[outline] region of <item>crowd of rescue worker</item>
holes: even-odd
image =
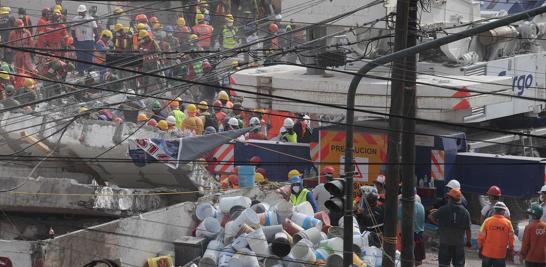
[[[62,1],[55,1],[55,6],[42,8],[40,19],[33,22],[23,6],[16,13],[6,6],[0,7],[0,38],[3,45],[0,66],[0,101],[4,107],[24,106],[23,111],[33,111],[34,105],[23,106],[37,99],[54,99],[49,103],[64,103],[55,96],[77,88],[57,82],[67,82],[68,76],[82,78],[97,72],[98,78],[86,79],[80,83],[88,86],[113,81],[128,74],[106,67],[117,59],[137,54],[142,57],[136,62],[123,68],[144,72],[162,69],[161,74],[179,79],[194,80],[200,79],[212,85],[201,98],[205,103],[196,99],[160,101],[161,112],[156,111],[157,101],[139,99],[128,105],[132,108],[139,107],[141,112],[117,112],[113,110],[105,110],[93,117],[119,122],[126,121],[137,122],[149,117],[148,123],[164,131],[176,129],[201,134],[207,129],[218,131],[255,124],[255,118],[239,119],[238,127],[233,119],[239,112],[232,107],[229,98],[235,96],[232,90],[223,91],[214,87],[215,83],[221,88],[231,88],[233,81],[231,75],[240,65],[237,53],[233,53],[231,59],[225,57],[218,61],[231,62],[225,70],[214,70],[216,65],[207,55],[236,48],[242,44],[252,43],[258,39],[258,35],[275,36],[294,27],[290,23],[282,25],[274,20],[260,21],[255,14],[235,5],[225,5],[225,1],[216,1],[209,6],[206,0],[202,0],[176,12],[180,16],[172,23],[161,22],[152,12],[131,14],[118,6],[111,13],[98,18],[96,11],[82,4],[75,10],[66,10],[62,5]],[[145,94],[157,89],[162,90],[173,84],[152,76],[145,75],[123,83],[125,92]],[[274,38],[263,42],[257,42],[250,47],[247,55],[254,55],[272,53],[289,38]],[[87,110],[91,108],[84,105],[80,110]],[[79,98],[80,102],[85,102],[86,98]],[[230,14],[233,8],[237,15]],[[220,107],[225,114],[217,111]],[[293,136],[287,136],[293,141]]]
[[[415,265],[419,266],[426,257],[425,248],[426,239],[424,235],[426,224],[435,225],[438,238],[438,266],[451,266],[460,267],[465,266],[465,255],[469,250],[477,249],[484,267],[493,267],[506,266],[510,262],[524,261],[526,267],[546,267],[546,184],[538,190],[539,202],[534,202],[525,210],[528,217],[528,223],[520,234],[521,246],[516,248],[518,226],[512,224],[510,210],[502,200],[502,190],[497,186],[492,186],[484,193],[487,197],[486,205],[481,209],[478,223],[481,224],[476,236],[472,236],[471,228],[472,222],[467,201],[463,195],[460,182],[453,178],[445,186],[445,196],[426,208],[415,190],[413,227],[414,231],[414,251]],[[289,202],[295,206],[308,201],[315,212],[328,211],[331,224],[335,227],[343,216],[339,211],[328,206],[327,201],[333,197],[324,185],[335,180],[336,170],[333,166],[326,166],[320,171],[319,184],[306,182],[310,180],[317,181],[316,177],[304,178],[304,173],[295,169],[288,172],[289,184],[277,190]],[[386,177],[380,174],[374,181],[372,186],[362,186],[358,191],[353,203],[354,224],[359,228],[360,232],[370,231],[369,244],[381,248],[381,243],[385,212],[384,206]],[[248,162],[256,167],[255,181],[259,184],[267,183],[267,172],[261,165],[261,158],[254,156]],[[239,188],[236,167],[232,173],[221,180],[224,187]],[[402,218],[400,195],[397,214],[399,228]],[[398,227],[397,249],[400,249],[401,234]]]

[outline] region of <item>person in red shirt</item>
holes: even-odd
[[[42,36],[44,36],[44,42],[43,47],[39,47],[41,48],[45,47],[53,49],[57,49],[61,50],[63,48],[64,44],[63,44],[66,39],[68,35],[67,28],[63,23],[62,25],[63,18],[62,14],[56,11],[52,16],[51,21],[47,24],[46,29],[46,33]],[[56,56],[61,56],[63,55],[62,51],[53,51],[52,53]]]
[[[223,105],[221,101],[220,100],[216,100],[213,104],[213,107],[217,123],[219,124],[218,126],[219,130],[223,130],[223,125],[225,124],[225,120],[227,116],[227,114],[226,113],[222,111],[223,107]]]
[[[20,19],[16,19],[16,26],[18,28],[10,32],[9,37],[9,42],[11,46],[18,47],[28,49],[32,49],[34,46],[33,42],[32,35],[28,30],[24,28],[24,22]],[[15,55],[13,65],[18,70],[23,70],[27,72],[35,73],[36,71],[35,67],[32,63],[31,56],[29,52],[16,50],[12,51]]]
[[[205,19],[203,14],[197,14],[196,17],[198,21],[198,24],[192,27],[192,31],[196,34],[198,35],[198,46],[202,48],[204,50],[209,50],[211,47],[212,41],[213,27],[207,24],[206,23]]]
[[[531,221],[525,228],[522,241],[522,245],[520,253],[525,262],[526,267],[546,267],[546,223],[540,220],[543,214],[543,208],[537,203],[533,203],[527,211],[530,217]]]
[[[247,134],[247,138],[245,139],[252,140],[267,140],[267,139],[264,135],[262,130],[261,132],[261,124],[260,119],[256,117],[252,117],[249,122],[249,126],[251,127],[255,127],[257,128],[253,130],[248,133]]]
[[[482,256],[482,267],[502,267],[506,266],[507,251],[512,254],[515,241],[513,227],[509,219],[504,216],[505,213],[508,209],[504,203],[499,201],[493,206],[494,214],[485,220],[480,229],[478,236],[478,247]]]

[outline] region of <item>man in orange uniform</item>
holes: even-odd
[[[546,223],[540,220],[543,215],[543,208],[537,203],[533,203],[527,211],[530,217],[530,223],[525,228],[522,241],[522,245],[520,253],[525,262],[526,267],[546,267]]]
[[[211,25],[206,24],[205,19],[203,14],[197,14],[196,17],[198,21],[198,25],[194,25],[192,29],[194,33],[198,35],[198,46],[202,48],[204,50],[208,50],[211,48],[212,38],[213,29]]]
[[[486,219],[482,225],[478,237],[478,245],[482,258],[482,267],[506,267],[507,250],[512,253],[515,241],[513,228],[511,222],[504,215],[508,209],[504,203],[499,201],[493,206],[494,212],[493,216]]]
[[[48,48],[55,49],[62,49],[64,41],[68,35],[67,28],[63,23],[62,25],[63,18],[62,14],[56,11],[52,16],[51,22],[47,24],[46,31],[47,33],[44,34],[45,45],[44,46]],[[62,51],[55,51],[52,53],[56,56],[62,56]]]
[[[27,49],[33,49],[33,43],[32,34],[28,30],[24,28],[24,22],[20,19],[16,19],[16,26],[18,28],[10,32],[9,37],[9,42],[11,46]],[[25,72],[29,72],[36,73],[35,67],[32,63],[30,53],[22,51],[16,50],[12,52],[14,52],[14,65],[15,69],[20,70],[24,70]]]

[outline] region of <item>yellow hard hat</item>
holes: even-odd
[[[204,19],[205,18],[203,14],[200,13],[196,15],[197,22],[198,21],[203,21]]]
[[[0,78],[4,80],[9,80],[10,78],[9,73],[8,73],[5,71],[0,71]]]
[[[229,95],[224,91],[220,91],[218,95],[218,99],[220,100],[229,101]]]
[[[158,123],[157,127],[162,130],[164,131],[168,130],[168,124],[166,120],[160,120]]]
[[[124,28],[123,24],[119,23],[116,23],[114,27],[114,31],[117,32],[123,29]]]
[[[139,113],[137,117],[137,121],[140,122],[147,121],[148,119],[147,115],[144,113]]]
[[[123,9],[121,7],[117,7],[113,10],[114,14],[118,14],[118,15],[122,13],[123,13]]]
[[[88,111],[88,110],[85,106],[81,106],[79,109],[79,113],[84,113]]]
[[[110,30],[106,30],[106,29],[102,31],[101,36],[103,37],[112,38],[113,36],[112,32]]]
[[[196,112],[197,110],[196,106],[193,104],[189,104],[188,106],[187,104],[186,110],[189,112]]]
[[[225,16],[225,20],[228,22],[233,22],[234,20],[233,16],[232,14],[228,14]]]
[[[25,78],[24,81],[23,86],[29,88],[33,88],[35,84],[34,80],[30,78]]]
[[[193,33],[190,37],[191,40],[194,41],[195,41],[199,39],[198,35],[194,34]]]
[[[124,26],[123,29],[125,33],[129,33],[131,30],[132,29],[128,26]]]
[[[10,13],[9,9],[8,9],[5,7],[0,7],[0,15],[6,15]]]
[[[62,6],[60,5],[55,5],[54,10],[53,8],[53,13],[62,13]]]
[[[301,176],[301,174],[298,170],[294,169],[293,169],[289,171],[288,174],[288,179],[290,179],[295,176]]]
[[[138,34],[138,39],[142,39],[149,36],[149,35],[148,31],[144,30],[140,30]]]
[[[233,66],[234,68],[239,66],[239,61],[237,60],[232,60],[231,64],[232,68]]]
[[[138,23],[136,27],[138,31],[142,30],[146,30],[147,27],[146,26],[144,23]]]
[[[198,104],[198,108],[201,110],[208,110],[208,103],[206,101],[202,101]]]
[[[255,182],[257,183],[261,183],[265,182],[265,180],[264,176],[260,173],[256,173],[255,176]]]
[[[186,26],[186,22],[184,18],[183,17],[179,17],[177,21],[177,25],[180,26]]]

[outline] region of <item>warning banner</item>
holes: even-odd
[[[371,184],[379,174],[384,173],[385,164],[387,160],[387,136],[382,134],[372,134],[365,132],[355,132],[353,140],[353,164],[355,173],[354,180],[360,184]],[[345,150],[345,131],[323,130],[320,133],[319,147],[320,145],[319,156],[321,164],[321,169],[328,165],[339,165],[336,168],[336,176],[340,177],[344,174]]]

